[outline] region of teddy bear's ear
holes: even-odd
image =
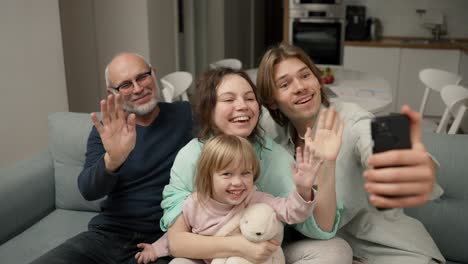
[[[273,216],[269,218],[269,222],[270,222],[269,226],[272,227],[276,226],[275,225],[276,220],[277,221],[275,216]]]
[[[279,221],[277,218],[276,213],[273,212],[270,216],[269,219],[269,228],[267,229],[272,229],[276,227],[277,226],[277,222]],[[277,231],[275,230],[271,230],[276,233]]]

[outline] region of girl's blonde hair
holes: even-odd
[[[233,164],[237,166],[242,166],[251,170],[254,176],[254,181],[257,179],[260,173],[260,165],[255,152],[250,142],[244,138],[232,135],[220,134],[209,139],[205,144],[202,151],[197,165],[196,174],[194,185],[197,192],[197,197],[202,203],[208,199],[213,197],[213,176],[214,172],[222,170]]]

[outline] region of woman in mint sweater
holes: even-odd
[[[261,173],[256,183],[257,189],[275,196],[286,197],[294,190],[295,185],[291,177],[290,167],[294,160],[288,152],[270,138],[263,135],[258,123],[261,111],[253,83],[243,71],[222,68],[208,71],[200,78],[197,88],[199,96],[195,112],[199,127],[198,139],[192,139],[178,154],[171,171],[170,184],[165,187],[163,194],[163,201],[161,205],[164,209],[164,215],[161,221],[161,230],[169,230],[169,246],[173,256],[194,259],[208,259],[232,256],[241,256],[253,262],[262,262],[280,245],[275,241],[252,243],[241,237],[207,237],[190,233],[181,214],[184,202],[192,192],[196,165],[205,141],[213,135],[222,133],[240,136],[248,139],[254,146],[261,165]],[[349,245],[342,239],[334,238],[340,218],[342,207],[336,200],[335,185],[335,160],[338,154],[341,139],[338,135],[339,122],[334,109],[322,113],[322,119],[327,125],[321,130],[316,131],[314,140],[310,142],[319,158],[324,159],[316,184],[320,187],[316,198],[316,205],[313,215],[302,223],[292,226],[303,235],[300,240],[292,241],[284,247],[285,255],[288,263],[300,262],[313,263],[320,259],[321,263],[350,263],[352,254]]]

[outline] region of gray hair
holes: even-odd
[[[110,64],[114,61],[114,59],[124,54],[130,54],[135,56],[138,57],[143,60],[146,65],[150,68],[152,68],[152,65],[141,55],[137,53],[131,52],[122,52],[117,54],[116,54],[108,64],[106,65],[105,70],[105,79],[106,87],[110,88],[109,72],[109,68]]]

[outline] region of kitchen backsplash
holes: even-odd
[[[346,5],[362,5],[366,6],[366,13],[368,17],[370,16],[379,18],[382,23],[384,36],[397,36],[420,37],[431,37],[431,33],[421,25],[421,17],[415,10],[426,10],[428,14],[440,12],[444,15],[448,34],[441,37],[460,38],[468,38],[468,17],[466,13],[468,10],[468,0],[343,0]]]

